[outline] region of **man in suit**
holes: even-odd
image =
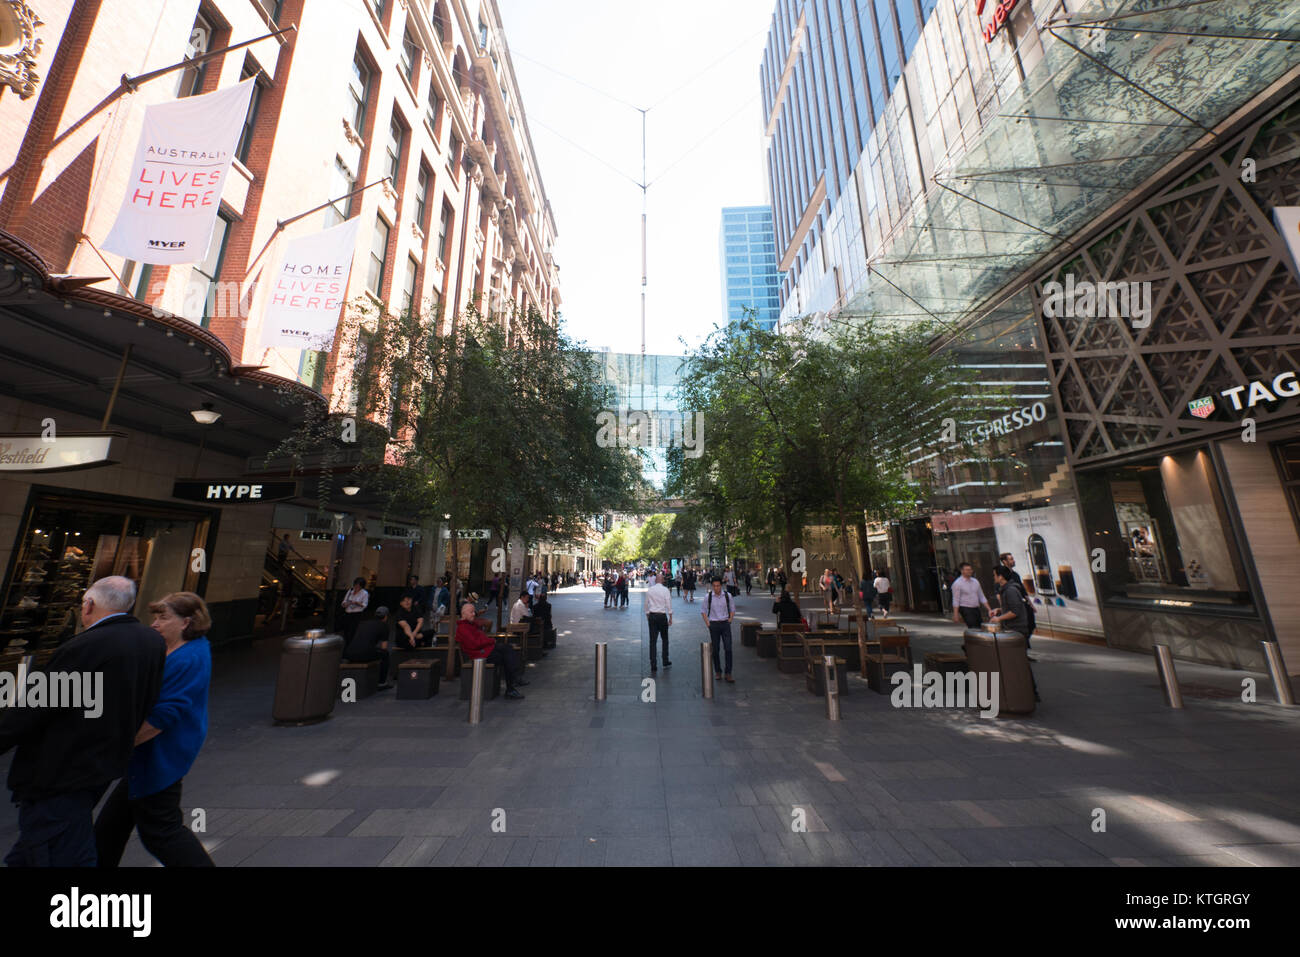
[[[0,715],[0,755],[17,747],[7,781],[19,810],[19,839],[4,861],[8,866],[95,867],[97,860],[92,814],[109,784],[125,775],[137,733],[159,697],[166,653],[163,637],[130,614],[137,594],[134,582],[114,575],[95,582],[82,597],[81,618],[84,630],[59,648],[43,670],[47,676],[81,673],[83,687],[89,675],[103,675],[99,714],[91,718],[83,707],[12,707]]]

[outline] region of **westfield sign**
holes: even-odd
[[[1003,26],[1016,4],[1017,0],[1000,0],[994,8],[992,17],[988,23],[983,25],[981,29],[986,42],[991,42]],[[982,15],[987,0],[977,0],[976,7],[977,18]]]

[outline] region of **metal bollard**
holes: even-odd
[[[711,700],[714,696],[714,687],[711,657],[712,647],[710,642],[702,642],[701,647],[701,674],[703,698]]]
[[[1166,702],[1171,708],[1180,709],[1184,708],[1181,692],[1175,670],[1171,649],[1165,644],[1156,644],[1154,649],[1158,673],[1161,681]]]
[[[481,722],[485,663],[485,659],[473,659],[472,672],[471,692],[469,706],[468,721],[470,725],[477,725]]]
[[[1279,644],[1274,641],[1262,641],[1275,692],[1279,703],[1285,706],[1294,706],[1295,702],[1291,684],[1291,680],[1287,673]]]
[[[608,643],[598,643],[595,647],[595,701],[605,701],[607,697],[607,657]]]
[[[823,664],[826,699],[827,718],[831,721],[840,721],[840,704],[839,699],[837,666],[833,655],[825,655]]]

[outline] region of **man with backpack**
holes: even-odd
[[[1015,572],[1000,564],[994,571],[999,607],[995,614],[991,614],[990,621],[1008,621],[1010,629],[1024,634],[1026,638],[1026,650],[1030,647],[1029,641],[1036,626],[1036,617],[1033,607],[1021,582],[1012,578]],[[1008,611],[1013,616],[1008,617]]]
[[[732,676],[733,654],[731,622],[734,617],[734,607],[732,596],[723,590],[721,578],[715,575],[711,580],[711,589],[706,598],[705,607],[701,613],[709,631],[715,680],[724,680],[728,683],[735,683]],[[725,647],[725,674],[720,656],[720,643]]]

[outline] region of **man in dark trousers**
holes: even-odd
[[[368,663],[372,661],[379,661],[379,690],[386,690],[393,687],[387,683],[389,668],[389,609],[384,605],[375,610],[374,619],[362,622],[358,625],[352,638],[346,646],[343,657],[345,661],[352,663]]]
[[[19,809],[19,839],[5,859],[6,866],[95,867],[97,860],[92,813],[109,785],[126,774],[137,734],[159,698],[166,652],[164,638],[129,614],[137,596],[134,582],[115,575],[95,582],[83,597],[80,616],[85,630],[60,647],[42,670],[47,676],[80,674],[83,692],[93,675],[103,675],[96,708],[87,713],[86,701],[63,707],[11,707],[0,716],[0,755],[17,747],[7,781]]]
[[[706,597],[705,606],[700,613],[706,623],[710,636],[712,659],[716,680],[724,680],[728,683],[735,683],[732,676],[733,654],[731,623],[734,617],[734,607],[731,594],[722,589],[722,579],[715,575],[711,581],[711,590]],[[725,651],[725,676],[723,669],[723,660],[720,656],[721,651]]]

